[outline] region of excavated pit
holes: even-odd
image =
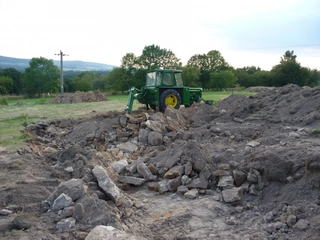
[[[1,181],[0,194],[0,239],[99,239],[99,233],[106,239],[281,239],[318,239],[320,234],[320,149],[319,128],[320,88],[301,88],[295,85],[288,85],[281,88],[265,89],[255,96],[232,95],[213,107],[197,103],[190,107],[177,110],[168,107],[164,114],[140,109],[127,116],[122,112],[108,112],[85,118],[71,120],[67,119],[48,121],[39,120],[36,124],[29,125],[26,129],[33,136],[31,142],[24,148],[11,152],[0,150]]]

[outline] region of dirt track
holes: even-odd
[[[233,95],[219,103],[216,107],[199,104],[177,110],[168,108],[164,114],[140,110],[126,116],[123,112],[110,112],[85,119],[69,120],[41,121],[25,128],[33,137],[31,143],[24,148],[11,152],[0,150],[1,181],[0,192],[0,239],[99,239],[92,230],[98,225],[111,226],[124,232],[116,233],[125,237],[107,237],[109,229],[95,229],[106,233],[104,239],[131,239],[157,239],[320,239],[320,141],[319,137],[320,115],[320,88],[309,89],[290,84],[281,88],[264,91],[253,97],[248,98],[241,95]],[[62,206],[56,206],[63,196]]]

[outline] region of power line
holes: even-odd
[[[290,48],[294,48],[307,47],[316,46],[320,46],[320,44],[308,44],[306,45],[295,45],[287,46],[289,45],[285,46],[280,46],[264,47],[251,48],[243,49],[235,49],[238,50],[260,50],[269,49]]]

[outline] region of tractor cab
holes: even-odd
[[[169,86],[177,86],[181,87],[183,86],[182,75],[182,71],[180,70],[169,70],[157,69],[148,73],[147,72],[146,83],[146,87],[150,87]]]

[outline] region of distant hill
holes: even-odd
[[[112,70],[115,66],[110,65],[106,64],[92,62],[76,61],[72,61],[64,60],[63,63],[63,70],[66,71],[72,70],[77,71],[108,71]],[[14,58],[2,56],[0,56],[0,68],[4,69],[7,68],[12,68],[16,69],[20,71],[24,71],[25,68],[29,67],[29,61],[32,59],[26,59]],[[60,68],[60,60],[54,60],[54,64]]]

